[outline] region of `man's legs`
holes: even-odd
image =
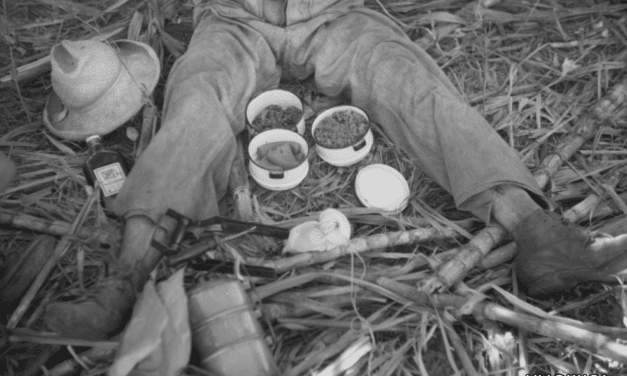
[[[530,191],[542,203],[542,194],[533,177],[515,153],[480,115],[465,103],[455,88],[435,62],[388,19],[379,13],[364,10],[350,13],[322,27],[303,45],[288,46],[286,60],[294,62],[293,66],[288,65],[290,73],[303,78],[313,73],[318,89],[328,95],[349,94],[354,105],[369,109],[370,118],[382,127],[385,132],[422,170],[453,195],[457,205],[462,209],[471,211],[487,222],[490,218],[495,200],[502,194],[484,193],[494,187],[504,185],[512,188],[506,192]],[[534,210],[541,207],[532,200],[528,200]]]
[[[368,109],[372,120],[378,123],[394,143],[400,146],[421,169],[452,194],[458,207],[470,211],[486,222],[497,221],[513,234],[519,249],[516,269],[523,286],[532,294],[556,291],[603,274],[616,272],[627,267],[627,236],[605,242],[609,246],[589,247],[592,238],[583,229],[565,226],[542,210],[545,200],[534,178],[515,153],[478,113],[468,106],[435,62],[387,18],[375,12],[363,9],[356,10],[320,27],[313,35],[301,35],[295,26],[286,51],[287,70],[300,79],[312,74],[319,89],[327,95],[334,96],[343,93],[350,95],[353,104]]]
[[[236,154],[235,135],[244,129],[244,109],[248,100],[255,92],[278,85],[280,76],[273,53],[263,38],[251,28],[226,22],[211,16],[199,24],[186,53],[171,70],[165,95],[164,115],[161,128],[135,165],[114,204],[114,211],[126,219],[123,239],[117,267],[119,275],[103,283],[92,298],[70,303],[54,303],[49,306],[45,317],[49,328],[63,335],[84,338],[103,338],[119,327],[123,313],[129,313],[135,300],[135,292],[142,288],[162,255],[149,244],[155,233],[162,231],[155,226],[167,209],[171,208],[191,218],[200,219],[218,214],[218,200],[226,194],[231,164]]]

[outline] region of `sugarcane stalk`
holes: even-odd
[[[459,271],[466,272],[471,269],[470,265],[474,266],[499,242],[505,237],[506,233],[505,229],[500,226],[489,226],[481,231],[466,244],[460,247],[458,253],[451,259],[443,263],[438,267],[437,274],[437,278],[430,277],[421,282],[419,288],[421,291],[431,292],[435,291],[442,286],[450,287],[458,281]]]
[[[113,351],[119,346],[119,341],[113,339],[111,340],[90,340],[66,337],[59,336],[53,333],[45,332],[40,332],[28,329],[20,328],[15,328],[8,336],[8,341],[12,343],[23,342],[28,342],[41,345],[56,345],[65,346],[88,347],[96,350],[92,351],[88,352],[95,355],[105,352],[110,354]]]
[[[618,195],[613,186],[604,183],[603,188],[608,195],[623,214],[627,214],[627,205],[623,199]]]
[[[611,204],[613,203],[606,201],[602,201],[591,214],[591,219],[594,219],[616,214],[619,210]],[[618,196],[623,200],[627,200],[627,193],[624,193]]]
[[[563,215],[564,220],[569,223],[574,223],[584,218],[588,217],[593,210],[605,199],[605,197],[596,193],[591,193],[582,201],[565,212]],[[608,188],[613,188],[617,186],[620,180],[622,173],[620,170],[616,170],[607,180],[603,187],[606,194],[609,194]]]
[[[136,149],[134,158],[138,159],[150,142],[152,138],[156,132],[156,128],[157,124],[159,111],[157,107],[153,102],[153,97],[152,93],[149,98],[151,99],[145,104],[142,115],[142,121],[140,135],[138,145]]]
[[[354,279],[336,274],[322,273],[318,272],[295,277],[298,281],[297,285],[317,279],[323,279],[328,278],[349,281],[376,293],[397,300],[403,304],[416,304],[422,307],[454,308],[459,315],[472,315],[480,319],[486,318],[544,336],[571,342],[579,346],[584,347],[598,354],[623,363],[627,361],[627,345],[621,344],[607,336],[586,328],[586,324],[573,320],[568,320],[558,317],[541,317],[528,313],[517,312],[494,303],[481,301],[472,301],[468,298],[453,294],[428,294],[422,291],[417,291],[414,287],[386,277],[378,277],[373,282],[360,279]],[[266,297],[273,294],[262,294]]]
[[[436,240],[452,239],[458,235],[456,231],[450,228],[445,228],[441,230],[433,228],[420,228],[412,230],[391,232],[363,237],[354,238],[349,241],[348,245],[336,247],[328,251],[322,252],[308,252],[302,253],[289,257],[276,260],[264,260],[260,262],[262,266],[273,268],[278,272],[282,272],[296,268],[331,261],[344,256],[351,254],[363,253],[368,251],[396,246]]]
[[[611,117],[614,112],[622,105],[627,102],[627,77],[621,81],[610,89],[608,93],[596,103],[592,110],[585,113],[578,120],[574,132],[569,133],[556,149],[554,153],[544,158],[541,164],[543,166],[535,175],[536,180],[541,187],[545,187],[548,183],[551,177],[561,166],[563,162],[571,158],[584,143],[592,137],[597,131],[600,124]]]
[[[8,269],[0,280],[0,305],[4,306],[10,304],[20,298],[22,293],[25,291],[37,275],[40,269],[46,262],[52,253],[56,243],[55,238],[47,235],[41,235],[34,238],[26,248],[19,252],[19,256],[15,263],[10,264]]]
[[[117,347],[117,342],[115,347],[111,349],[98,347],[92,347],[85,351],[77,355],[80,360],[86,363],[95,363],[99,361],[104,361],[111,358],[114,354]],[[56,365],[48,371],[50,375],[58,376],[75,374],[81,366],[74,358],[70,358]]]
[[[9,320],[6,327],[10,330],[15,328],[26,312],[30,304],[41,287],[45,282],[56,263],[61,259],[69,248],[72,236],[75,234],[85,220],[87,214],[100,194],[100,189],[98,185],[89,199],[85,203],[75,218],[72,224],[68,235],[64,236],[56,246],[51,256],[41,270],[25,294]]]
[[[311,299],[303,298],[303,294],[300,289],[298,293],[282,293],[273,297],[272,302],[265,302],[261,307],[264,318],[271,320],[276,320],[282,318],[289,318],[309,316],[315,314],[328,311],[327,315],[332,316],[340,312],[342,308],[350,307],[354,304],[361,306],[374,302],[381,301],[380,296],[375,294],[368,290],[364,290],[357,292],[348,292],[344,294],[326,296],[315,299]]]
[[[494,303],[484,302],[477,302],[469,313],[478,318],[486,318],[551,338],[568,341],[588,349],[600,355],[622,363],[627,362],[627,345],[619,343],[609,337],[575,325],[549,318],[541,318],[527,313],[517,312]],[[461,296],[450,294],[435,294],[431,296],[421,291],[417,291],[411,286],[381,276],[377,281],[378,285],[421,306],[430,305],[440,308],[455,308],[459,310],[467,304],[468,300]]]
[[[69,234],[72,224],[64,221],[43,219],[34,216],[5,209],[0,209],[0,224],[34,231],[56,236],[64,236]],[[85,240],[90,239],[94,239],[100,243],[115,246],[120,241],[121,235],[117,232],[100,229],[88,229],[84,228],[77,231],[74,236]]]
[[[255,219],[254,213],[252,205],[250,185],[248,179],[247,169],[245,163],[244,151],[243,146],[243,142],[240,135],[240,137],[236,137],[237,147],[237,151],[236,156],[231,166],[229,178],[229,187],[233,196],[236,211],[240,219],[250,221]]]
[[[568,341],[583,347],[601,356],[623,363],[627,363],[627,345],[619,343],[607,336],[568,324],[559,322],[549,319],[544,319],[524,313],[514,311],[498,305],[494,303],[489,303],[482,306],[481,314],[489,319],[507,324],[522,329],[551,338]]]
[[[253,209],[252,194],[248,177],[248,171],[246,164],[243,138],[244,134],[236,137],[237,149],[236,155],[231,165],[229,177],[229,189],[232,195],[236,214],[241,220],[253,222],[260,222],[258,217]],[[251,239],[256,243],[259,248],[265,251],[274,250],[277,246],[275,240],[268,237],[257,235],[250,235]]]
[[[589,111],[584,114],[577,122],[574,132],[569,134],[556,148],[554,153],[544,158],[539,169],[534,175],[539,187],[544,188],[548,183],[550,178],[566,160],[570,159],[587,140],[593,137],[601,123],[611,117],[612,113],[618,109],[622,104],[627,102],[627,77],[617,84]],[[429,293],[447,289],[460,280],[491,250],[486,247],[478,247],[472,246],[465,252],[461,253],[438,268],[432,276],[422,282],[420,288]],[[506,232],[501,226],[493,225],[480,231],[474,238],[484,239],[491,233],[497,235],[492,240],[493,245],[503,240]],[[499,228],[498,232],[492,228]]]
[[[491,269],[500,265],[512,259],[516,256],[517,250],[516,244],[514,242],[510,242],[505,245],[498,248],[492,251],[479,261],[476,267],[482,270],[486,270]]]
[[[445,330],[448,335],[449,341],[452,346],[455,350],[455,354],[458,356],[467,375],[472,376],[478,376],[480,375],[474,366],[471,358],[468,354],[467,349],[465,345],[457,333],[452,327],[448,325],[444,325]]]

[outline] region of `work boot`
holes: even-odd
[[[94,294],[74,301],[62,302],[55,302],[48,305],[44,317],[45,324],[51,330],[62,336],[87,340],[99,340],[106,339],[109,335],[122,329],[124,324],[130,316],[136,299],[136,292],[130,278],[119,276],[100,282]]]
[[[610,275],[618,273],[627,269],[627,234],[615,238],[598,236],[580,227],[563,224],[555,214],[538,209],[513,230],[513,235],[517,246],[518,252],[515,262],[515,268],[521,287],[529,296],[542,295],[569,289],[582,282],[604,280]]]

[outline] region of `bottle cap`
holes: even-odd
[[[356,176],[355,185],[356,195],[365,207],[376,208],[392,212],[400,212],[407,206],[410,192],[409,187],[407,182],[400,172],[389,166],[382,164],[373,164],[361,169]]]

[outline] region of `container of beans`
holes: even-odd
[[[369,118],[365,111],[355,106],[347,105],[331,107],[319,114],[315,119],[312,125],[312,134],[316,147],[316,151],[321,158],[328,163],[337,166],[350,166],[362,160],[370,151],[373,145],[373,135],[371,129]]]
[[[274,129],[283,129],[293,131],[303,135],[305,131],[305,125],[303,107],[302,101],[294,94],[281,88],[262,92],[252,98],[246,108],[246,112],[247,128],[251,138],[264,131]]]

